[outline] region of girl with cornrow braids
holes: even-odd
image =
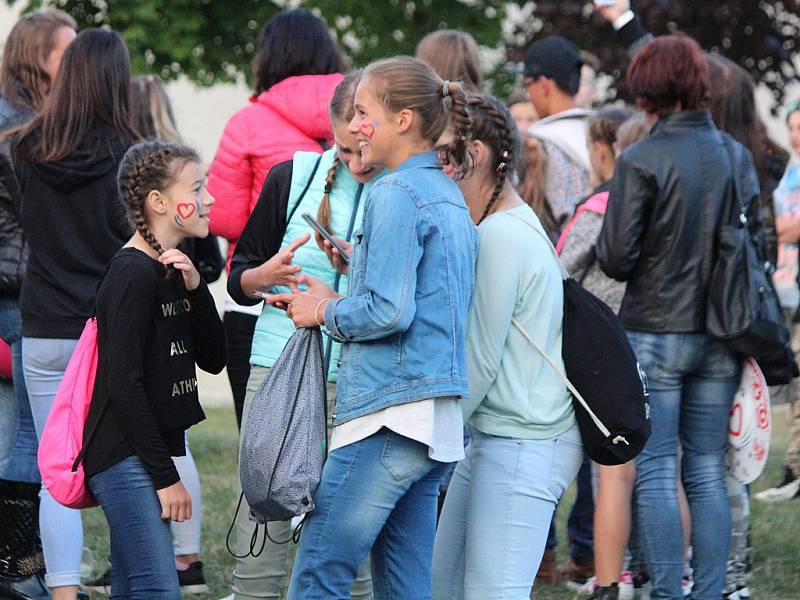
[[[238,241],[232,261],[228,285],[229,294],[240,305],[262,304],[264,292],[295,290],[299,271],[312,276],[339,290],[347,290],[347,278],[333,268],[322,249],[309,240],[314,232],[302,216],[305,212],[315,216],[322,225],[342,238],[345,245],[360,225],[368,193],[383,167],[367,164],[362,160],[356,136],[346,130],[354,112],[354,94],[361,77],[360,70],[348,74],[335,88],[329,108],[329,115],[336,145],[322,154],[304,151],[295,153],[293,160],[276,165],[268,176],[257,203]],[[289,544],[274,544],[268,537],[264,550],[258,557],[248,556],[253,530],[246,504],[243,499],[236,518],[236,537],[234,553],[237,557],[233,577],[233,591],[241,596],[279,597],[289,565]],[[243,416],[245,420],[256,390],[276,361],[294,331],[283,310],[271,305],[265,305],[255,325],[250,361],[250,373],[244,401]],[[329,415],[333,414],[338,370],[339,344],[328,339],[326,345]],[[364,559],[349,594],[355,600],[367,600],[373,598],[369,561]],[[281,540],[290,538],[290,521],[269,523],[270,539]]]
[[[98,289],[95,307],[98,333],[98,361],[96,382],[85,430],[83,463],[88,485],[104,511],[111,534],[111,597],[177,600],[181,597],[170,532],[170,521],[181,522],[192,517],[192,502],[172,458],[185,455],[185,430],[205,418],[198,400],[195,364],[207,372],[218,373],[226,366],[225,334],[211,294],[191,260],[176,247],[187,238],[208,236],[208,212],[214,200],[206,191],[204,171],[197,153],[184,146],[152,140],[130,147],[119,166],[118,187],[136,233],[113,257]]]
[[[431,564],[439,481],[451,463],[463,458],[463,422],[458,400],[466,395],[465,325],[472,293],[477,235],[459,187],[443,173],[433,146],[451,121],[457,134],[440,152],[459,174],[465,170],[469,128],[466,98],[460,84],[442,80],[427,64],[408,56],[376,61],[367,67],[355,92],[355,114],[348,129],[358,140],[363,162],[390,170],[372,186],[352,246],[348,248],[349,295],[343,297],[321,281],[304,274],[297,278],[304,291],[269,295],[267,302],[284,305],[297,327],[319,326],[342,345],[330,450],[315,497],[315,510],[308,514],[298,548],[288,595],[290,600],[346,597],[363,558],[370,553],[376,596],[388,598],[430,598]]]
[[[472,125],[467,174],[458,181],[480,234],[474,295],[467,325],[466,348],[470,394],[460,404],[472,437],[464,460],[457,465],[450,483],[436,534],[433,558],[433,600],[502,598],[527,600],[545,548],[550,520],[558,500],[577,472],[584,455],[569,395],[559,377],[529,341],[530,337],[562,371],[561,344],[563,309],[562,275],[553,247],[533,210],[522,200],[511,184],[520,146],[514,120],[505,106],[491,95],[470,96],[467,107]]]

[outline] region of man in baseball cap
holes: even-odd
[[[579,51],[569,40],[557,35],[553,35],[534,42],[529,48],[525,58],[523,73],[530,97],[540,117],[544,118],[575,106],[574,98],[578,91],[580,84],[581,69],[583,62]]]

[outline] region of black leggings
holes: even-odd
[[[227,347],[228,355],[227,372],[232,392],[238,427],[241,428],[241,422],[247,382],[250,372],[250,360],[252,343],[257,316],[233,311],[225,311],[223,322],[227,338]]]

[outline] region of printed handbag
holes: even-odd
[[[109,404],[110,399],[106,398],[97,422],[88,434],[84,444],[84,431],[93,395],[98,360],[97,329],[97,320],[93,316],[87,322],[67,366],[64,376],[58,389],[39,443],[38,464],[43,484],[57,502],[70,508],[78,509],[94,507],[98,504],[86,483],[82,462],[83,456]]]
[[[604,465],[624,464],[639,455],[650,435],[649,400],[645,374],[638,362],[620,320],[609,307],[568,275],[550,242],[542,232],[520,217],[512,215],[526,223],[546,241],[562,272],[564,300],[564,311],[562,327],[562,356],[566,373],[564,373],[515,319],[511,322],[533,346],[563,381],[572,395],[575,414],[585,451],[591,460]]]
[[[720,340],[733,351],[745,357],[753,357],[762,369],[768,385],[779,385],[788,383],[800,374],[790,347],[790,334],[771,279],[769,262],[764,260],[758,233],[751,231],[746,198],[742,195],[740,180],[743,174],[739,173],[734,160],[736,149],[730,137],[723,136],[732,167],[734,186],[731,205],[728,209],[727,223],[720,226],[716,242],[716,259],[709,285],[706,325],[708,334]]]

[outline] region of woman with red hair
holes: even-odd
[[[693,598],[719,600],[723,586],[732,525],[725,485],[725,453],[729,409],[738,385],[740,370],[739,359],[719,341],[706,334],[706,304],[714,258],[716,230],[726,215],[725,207],[735,200],[733,178],[737,177],[754,226],[758,226],[759,187],[752,157],[746,148],[718,130],[706,106],[709,87],[708,65],[697,43],[685,36],[667,36],[654,39],[637,52],[627,72],[628,84],[639,105],[655,123],[650,136],[625,150],[617,161],[602,231],[597,248],[599,264],[608,276],[628,282],[620,313],[637,357],[649,379],[653,434],[637,460],[637,496],[641,539],[653,584],[652,598],[681,600],[684,546],[677,494],[678,448],[682,449],[681,472],[691,511],[694,578]]]

